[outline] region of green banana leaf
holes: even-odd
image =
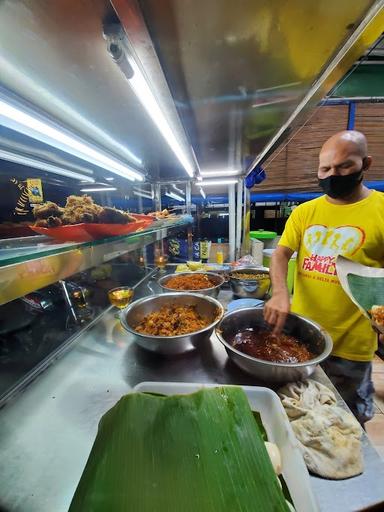
[[[377,305],[384,305],[384,277],[372,277],[349,274],[347,277],[349,286],[352,294],[361,307],[367,311],[371,310],[372,306]]]
[[[289,512],[267,453],[257,424],[251,412],[247,398],[243,390],[236,387],[219,387],[211,389],[205,389],[189,395],[174,395],[166,397],[139,393],[124,396],[100,421],[97,437],[70,507],[70,512],[278,512]]]

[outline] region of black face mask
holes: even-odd
[[[361,170],[351,174],[343,176],[340,175],[332,176],[322,179],[318,179],[319,186],[323,189],[324,193],[330,197],[336,199],[345,197],[352,193],[355,188],[362,182],[363,176],[364,166]]]

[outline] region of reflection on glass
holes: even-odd
[[[160,269],[162,270],[165,268],[167,261],[168,257],[163,254],[157,254],[154,261],[156,266]]]

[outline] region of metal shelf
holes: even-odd
[[[170,230],[174,228],[189,224],[193,219],[189,216],[185,216],[163,227],[156,228],[128,235],[81,243],[56,243],[46,237],[37,236],[14,240],[5,240],[0,243],[0,305],[4,304],[39,289],[66,278],[78,272],[86,270],[111,260],[121,255],[153,243],[167,237]]]

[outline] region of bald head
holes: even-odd
[[[340,150],[348,151],[351,154],[356,154],[364,158],[368,155],[367,141],[365,135],[359,131],[353,130],[345,130],[337,133],[332,136],[326,141],[322,147],[321,151]]]
[[[319,157],[319,165],[318,176],[320,179],[325,178],[331,175],[345,175],[360,171],[361,169],[368,170],[371,163],[371,159],[368,155],[367,141],[365,135],[358,131],[352,130],[337,132],[325,142],[321,149]]]

